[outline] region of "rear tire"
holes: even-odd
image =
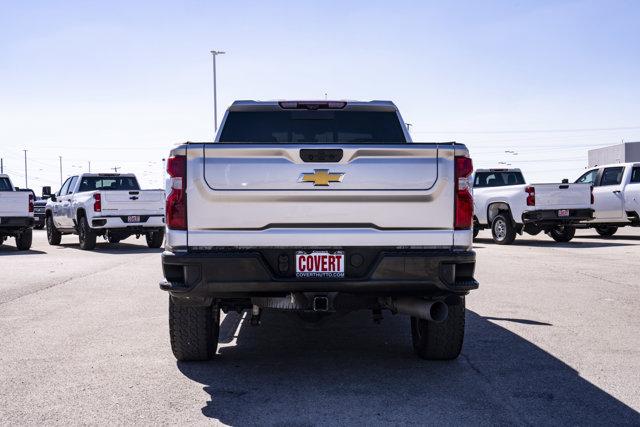
[[[52,216],[47,216],[46,218],[47,240],[50,245],[60,245],[61,241],[62,234],[58,231],[53,222]]]
[[[164,241],[165,232],[163,228],[162,230],[150,232],[149,231],[146,235],[146,241],[149,248],[160,248],[162,245]]]
[[[495,243],[503,245],[507,245],[512,244],[516,237],[516,231],[512,220],[509,214],[501,213],[494,218],[491,225],[492,235],[493,239]]]
[[[461,351],[464,339],[465,319],[465,300],[462,296],[459,305],[449,306],[449,313],[447,319],[442,322],[434,322],[421,319],[415,317],[411,317],[411,330],[413,347],[416,354],[420,357],[427,360],[451,360],[457,358]]]
[[[477,224],[474,224],[473,229],[473,238],[475,239],[478,235],[480,230]]]
[[[34,229],[41,230],[44,228],[44,224],[37,224],[39,225],[35,225],[34,228]]]
[[[571,226],[560,226],[556,227],[549,232],[549,235],[557,242],[561,243],[565,243],[571,241],[575,235],[575,231],[576,231],[575,227]]]
[[[595,227],[595,229],[598,234],[603,237],[610,237],[614,235],[617,231],[619,227],[613,226],[599,226]]]
[[[16,245],[17,249],[22,251],[30,249],[32,244],[32,229],[29,229],[25,230],[19,235],[15,237]]]
[[[96,235],[90,227],[87,221],[86,216],[82,216],[79,221],[80,223],[78,229],[80,248],[84,250],[93,250],[96,245]]]
[[[177,304],[170,295],[169,300],[169,328],[171,347],[174,355],[178,361],[203,361],[212,359],[216,353],[219,334],[219,326],[220,310],[211,306],[202,307]]]

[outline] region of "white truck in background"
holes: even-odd
[[[593,185],[595,218],[580,225],[583,227],[594,228],[598,234],[604,237],[611,237],[620,227],[631,226],[640,226],[640,163],[609,164],[592,168],[585,172],[577,179],[576,183]]]
[[[549,183],[541,184],[527,184],[520,169],[477,169],[473,176],[474,214],[474,237],[483,229],[490,228],[494,242],[500,244],[511,244],[518,234],[526,233],[536,235],[543,231],[557,242],[568,242],[575,236],[575,225],[582,221],[589,220],[593,217],[593,204],[592,186],[588,184]]]
[[[102,236],[112,244],[135,234],[137,238],[144,234],[149,248],[158,248],[163,244],[165,227],[164,216],[164,190],[141,190],[135,175],[127,174],[97,173],[99,174],[85,174],[69,177],[58,192],[51,195],[46,204],[45,219],[49,244],[60,245],[62,234],[78,234],[81,249],[90,250],[95,247],[97,237]]]
[[[19,191],[15,189],[8,175],[0,174],[0,245],[10,237],[15,237],[16,246],[18,250],[26,250],[30,249],[32,242],[32,229],[34,222],[34,197],[32,191]]]
[[[385,310],[410,316],[413,347],[418,356],[427,359],[456,359],[462,348],[465,321],[465,296],[479,285],[474,278],[475,254],[472,248],[472,225],[473,203],[469,185],[472,163],[465,145],[454,143],[413,143],[396,106],[388,101],[288,101],[274,102],[237,101],[228,109],[215,142],[186,143],[172,149],[167,164],[169,179],[167,198],[167,238],[162,259],[165,280],[159,286],[169,293],[169,333],[173,353],[178,360],[207,360],[216,356],[220,312],[251,310],[251,324],[259,324],[262,310],[283,310],[312,321],[337,312],[371,310],[373,321],[380,321]]]

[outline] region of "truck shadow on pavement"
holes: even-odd
[[[150,248],[145,245],[141,245],[125,243],[112,244],[107,242],[98,242],[92,252],[111,254],[131,254],[135,253],[139,254],[152,253],[162,253],[164,248]],[[82,250],[78,243],[62,243],[59,247],[78,250]]]
[[[0,245],[0,256],[15,255],[40,255],[47,253],[42,251],[31,249],[24,251],[20,251],[13,247],[9,245]]]
[[[598,248],[605,247],[628,246],[637,246],[632,243],[613,242],[602,239],[605,241],[589,241],[583,242],[578,240],[583,238],[582,236],[566,243],[562,243],[556,242],[550,238],[548,240],[538,240],[528,239],[525,237],[518,237],[510,246],[521,246],[544,247],[575,248]],[[474,238],[474,244],[490,244],[497,245],[491,238]]]
[[[211,398],[202,409],[202,414],[230,425],[255,424],[269,425],[362,424],[539,424],[552,425],[639,424],[639,413],[581,377],[577,371],[532,343],[472,312],[467,310],[467,333],[463,353],[457,360],[449,362],[431,362],[418,359],[411,350],[409,324],[407,317],[387,315],[380,326],[372,324],[369,312],[354,313],[319,326],[308,325],[282,313],[264,313],[262,327],[252,327],[235,313],[227,315],[221,327],[221,342],[232,343],[221,348],[217,360],[205,363],[178,363],[179,370],[187,377],[202,384]]]

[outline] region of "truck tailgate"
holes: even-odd
[[[145,215],[162,214],[164,209],[164,190],[141,190],[117,191],[100,191],[103,212],[107,212],[117,213],[123,215]]]
[[[187,205],[189,245],[203,246],[229,244],[244,245],[243,231],[253,235],[245,241],[257,244],[256,233],[278,237],[274,241],[303,245],[306,240],[314,244],[322,242],[328,245],[338,242],[345,243],[345,234],[351,234],[351,242],[380,244],[382,236],[398,235],[397,242],[452,245],[454,217],[454,166],[455,146],[451,144],[322,144],[316,145],[280,144],[215,144],[190,145],[187,155],[189,182]],[[370,240],[352,237],[369,233],[379,236]],[[432,236],[431,240],[424,240],[425,232]]]
[[[2,191],[0,194],[0,217],[23,217],[30,216],[29,211],[29,193],[21,191]]]
[[[535,188],[536,206],[546,209],[564,209],[566,208],[581,209],[591,208],[591,186],[588,184],[531,184]]]

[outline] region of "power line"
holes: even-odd
[[[594,128],[557,129],[536,129],[514,130],[468,131],[443,130],[437,131],[414,131],[413,134],[425,134],[423,133],[434,134],[444,133],[453,134],[496,134],[519,133],[560,133],[583,132],[617,131],[624,130],[640,130],[640,126],[628,126],[626,127]]]

